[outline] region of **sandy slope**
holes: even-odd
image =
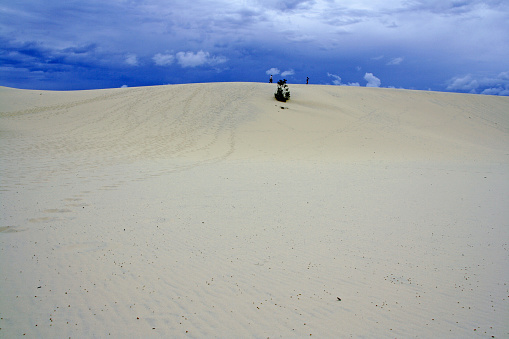
[[[0,270],[0,337],[63,337],[310,337],[505,337],[509,336],[509,177],[509,98],[401,90],[322,86],[290,85],[292,100],[283,104],[273,100],[273,85],[250,83],[217,83],[72,92],[29,91],[0,88]]]

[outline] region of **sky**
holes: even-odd
[[[268,82],[271,73],[276,81],[283,78],[288,80],[288,84],[305,83],[308,76],[310,84],[379,87],[499,95],[509,95],[509,0],[191,0],[0,0],[0,86],[44,90],[77,90],[208,82]]]

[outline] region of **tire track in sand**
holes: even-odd
[[[25,219],[32,223],[60,222],[72,218],[74,214],[69,212],[90,206],[90,196],[101,190],[115,190],[128,181],[142,181],[147,178],[185,170],[198,166],[223,160],[233,153],[235,148],[235,130],[238,125],[249,118],[249,111],[241,108],[245,101],[235,85],[227,84],[192,84],[186,85],[127,89],[105,94],[99,91],[96,97],[59,104],[2,113],[2,120],[7,122],[12,131],[2,138],[0,153],[4,161],[2,167],[2,191],[10,195],[20,191],[27,192],[49,187],[65,187],[64,194],[56,205],[45,204],[45,208],[37,208]]]

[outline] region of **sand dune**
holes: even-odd
[[[273,100],[274,85],[253,83],[213,83],[69,92],[28,91],[0,87],[0,212],[0,337],[63,337],[310,337],[509,337],[509,208],[509,98],[501,97],[386,89],[325,86],[290,85],[292,97],[286,104]]]

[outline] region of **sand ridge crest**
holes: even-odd
[[[280,158],[289,156],[293,159],[305,158],[347,159],[354,157],[369,159],[425,157],[480,157],[486,152],[503,150],[507,142],[507,120],[506,109],[509,104],[506,98],[399,90],[318,86],[293,85],[294,95],[282,111],[270,93],[274,86],[252,83],[211,83],[108,90],[60,93],[60,97],[88,98],[60,105],[31,107],[23,110],[3,112],[5,130],[10,124],[42,139],[51,134],[51,140],[35,140],[34,148],[42,147],[50,152],[72,157],[77,156],[82,160],[100,157],[102,163],[110,158],[127,161],[146,158],[190,158],[211,161],[232,157]],[[3,89],[5,98],[13,90]]]

